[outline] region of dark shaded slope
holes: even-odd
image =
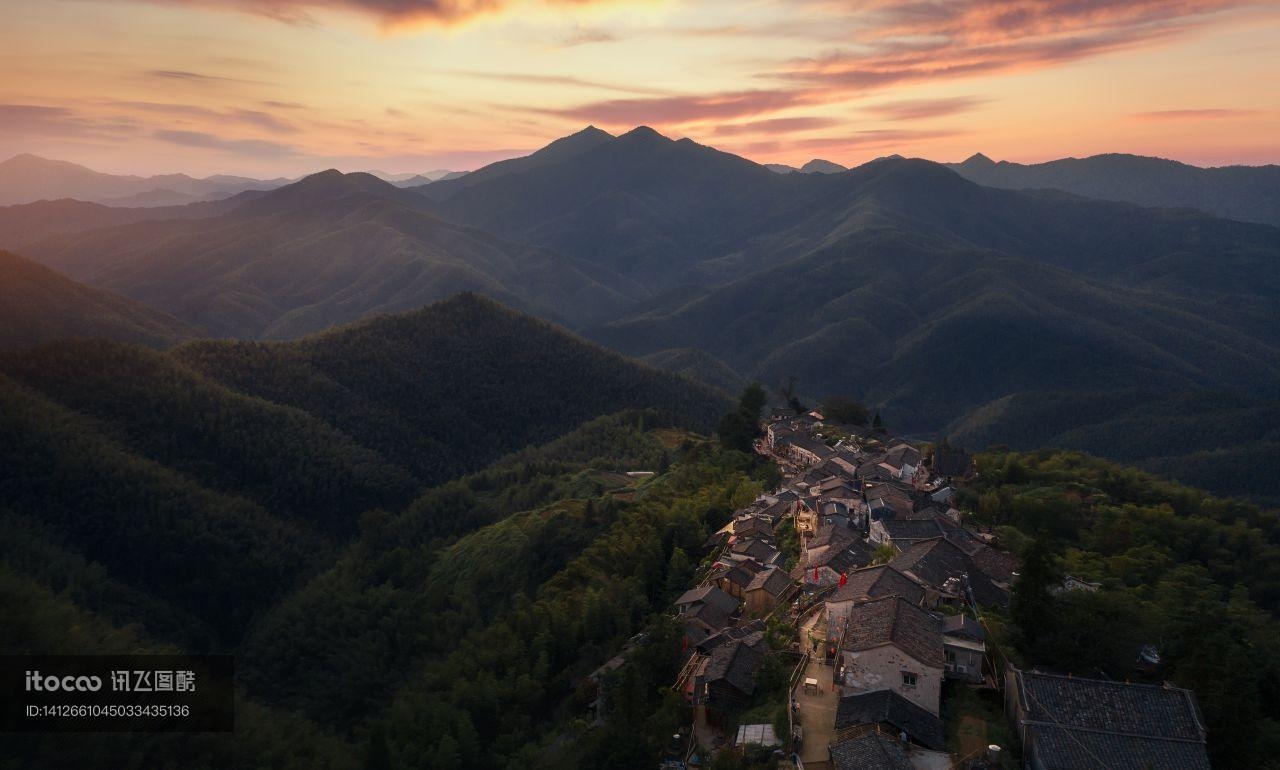
[[[385,455],[400,458],[423,480],[434,482],[478,466],[516,447],[549,439],[594,416],[624,408],[658,407],[679,422],[708,428],[723,407],[723,396],[707,387],[647,368],[577,339],[552,326],[512,312],[476,295],[464,295],[408,315],[371,319],[355,326],[291,343],[269,344],[205,342],[184,346],[175,353],[180,359],[235,389],[299,408],[330,423]]]
[[[114,587],[82,597],[117,621],[142,623],[150,632],[204,649],[232,648],[253,618],[315,571],[330,565],[338,548],[394,511],[404,510],[426,487],[477,469],[527,445],[554,439],[603,414],[651,407],[646,420],[709,429],[729,399],[711,388],[635,363],[472,294],[402,316],[384,317],[288,344],[197,342],[163,353],[131,345],[66,341],[0,354],[0,468],[0,520],[8,533],[0,557],[43,574],[54,563],[61,580],[79,574]],[[464,531],[468,524],[446,518],[436,523],[440,533]]]
[[[52,270],[12,253],[0,249],[0,348],[28,346],[64,337],[103,338],[158,347],[165,347],[196,335],[192,328],[172,317],[110,292],[84,286]]]
[[[762,214],[791,187],[787,179],[749,161],[687,140],[674,141],[642,127],[565,159],[519,174],[511,174],[445,191],[434,185],[423,189],[438,200],[436,210],[446,217],[607,266],[649,287],[668,287],[678,283],[684,270],[698,262],[723,253],[759,227]],[[479,172],[458,181],[471,181]]]
[[[1171,388],[1222,386],[1273,388],[1280,368],[1280,355],[1273,344],[1212,321],[1213,310],[1157,294],[1137,294],[1081,279],[1065,271],[996,252],[960,247],[951,241],[893,230],[863,231],[805,257],[736,282],[664,315],[648,315],[599,330],[599,339],[625,350],[643,354],[683,344],[709,351],[744,373],[772,383],[794,375],[814,395],[850,391],[888,410],[902,429],[936,429],[969,408],[1010,393],[1049,387],[1092,390],[1159,383]]]

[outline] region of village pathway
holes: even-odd
[[[798,713],[803,735],[803,744],[799,754],[805,768],[826,767],[829,759],[828,746],[835,732],[834,726],[839,695],[833,691],[833,667],[821,663],[823,656],[820,648],[818,654],[812,655],[806,669],[797,682],[793,697],[798,705]],[[823,617],[820,603],[818,610],[810,613],[801,623],[798,634],[801,646],[812,653],[808,633]],[[817,687],[806,687],[805,681],[809,679],[817,680]]]

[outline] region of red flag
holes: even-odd
[[[820,579],[820,575],[819,568],[815,567],[814,572],[814,582],[818,582]]]
[[[842,573],[839,580],[839,586],[845,586],[847,582],[847,573]]]

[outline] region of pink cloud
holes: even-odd
[[[372,17],[386,28],[422,23],[451,24],[501,10],[509,4],[509,0],[149,0],[161,5],[219,8],[261,16],[291,24],[308,25],[315,22],[310,12],[314,10],[336,10],[352,12]],[[550,0],[554,3],[585,3],[593,0]]]
[[[724,124],[716,127],[712,133],[721,136],[734,136],[746,134],[763,134],[788,133],[835,126],[842,122],[834,118],[824,117],[793,117],[771,119],[742,123]]]
[[[855,47],[794,60],[759,73],[759,78],[779,85],[753,90],[599,101],[544,112],[577,121],[620,127],[641,124],[679,126],[697,122],[761,118],[793,107],[840,103],[897,85],[942,82],[980,75],[1048,67],[1127,49],[1160,44],[1218,21],[1224,13],[1253,4],[1229,0],[962,0],[951,2],[870,0],[853,5],[835,0],[810,0],[810,6],[829,16],[831,26],[852,25]],[[911,120],[952,115],[977,107],[983,100],[970,95],[939,99],[898,101],[871,106],[867,111],[886,120]],[[720,132],[731,133],[738,129],[723,126]],[[720,31],[735,35],[733,27]]]
[[[970,96],[961,96],[947,98],[902,100],[861,107],[862,111],[893,121],[904,121],[917,120],[954,115],[971,110],[987,102],[986,99]]]
[[[743,91],[695,95],[612,100],[589,103],[574,107],[536,111],[571,119],[580,122],[597,123],[609,126],[631,126],[643,124],[676,125],[702,120],[728,120],[779,111],[786,108],[821,101],[812,94],[802,89],[777,89],[764,91]]]

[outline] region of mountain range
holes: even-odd
[[[1069,158],[1036,164],[1021,164],[1004,161],[995,162],[979,152],[961,163],[947,165],[966,178],[983,185],[1012,189],[1055,189],[1094,198],[1135,203],[1145,206],[1190,208],[1228,218],[1280,226],[1280,165],[1202,168],[1166,159],[1123,154],[1107,154],[1081,158]]]
[[[21,154],[0,163],[0,206],[34,202],[72,199],[122,208],[157,207],[173,207],[199,202],[221,200],[249,190],[263,191],[277,188],[298,180],[285,178],[259,179],[228,175],[194,178],[184,174],[169,174],[146,177],[107,174],[65,161],[53,160],[29,154]],[[405,187],[422,185],[443,179],[454,179],[467,173],[439,169],[421,173],[391,173],[380,171],[366,172],[398,186]]]
[[[729,389],[756,378],[770,387],[794,379],[806,401],[844,393],[868,402],[896,431],[972,444],[1066,445],[1140,464],[1232,495],[1280,495],[1260,474],[1223,472],[1223,468],[1250,467],[1280,447],[1275,415],[1280,393],[1280,329],[1273,303],[1280,290],[1280,228],[1195,211],[1185,204],[1162,208],[1050,189],[1009,189],[968,180],[966,170],[894,156],[833,173],[779,173],[743,158],[642,127],[618,136],[590,127],[533,153],[461,176],[403,188],[366,174],[324,172],[272,191],[174,209],[108,209],[61,201],[0,209],[0,243],[88,285],[139,301],[215,337],[289,339],[378,313],[405,311],[469,290],[569,327],[613,349]],[[1194,423],[1194,443],[1178,439]]]
[[[217,175],[199,179],[182,174],[170,174],[147,177],[105,174],[65,161],[51,160],[28,154],[22,154],[0,163],[0,205],[6,205],[68,198],[123,207],[169,206],[225,198],[247,190],[275,188],[287,184],[290,180],[282,178],[263,180],[227,175]]]

